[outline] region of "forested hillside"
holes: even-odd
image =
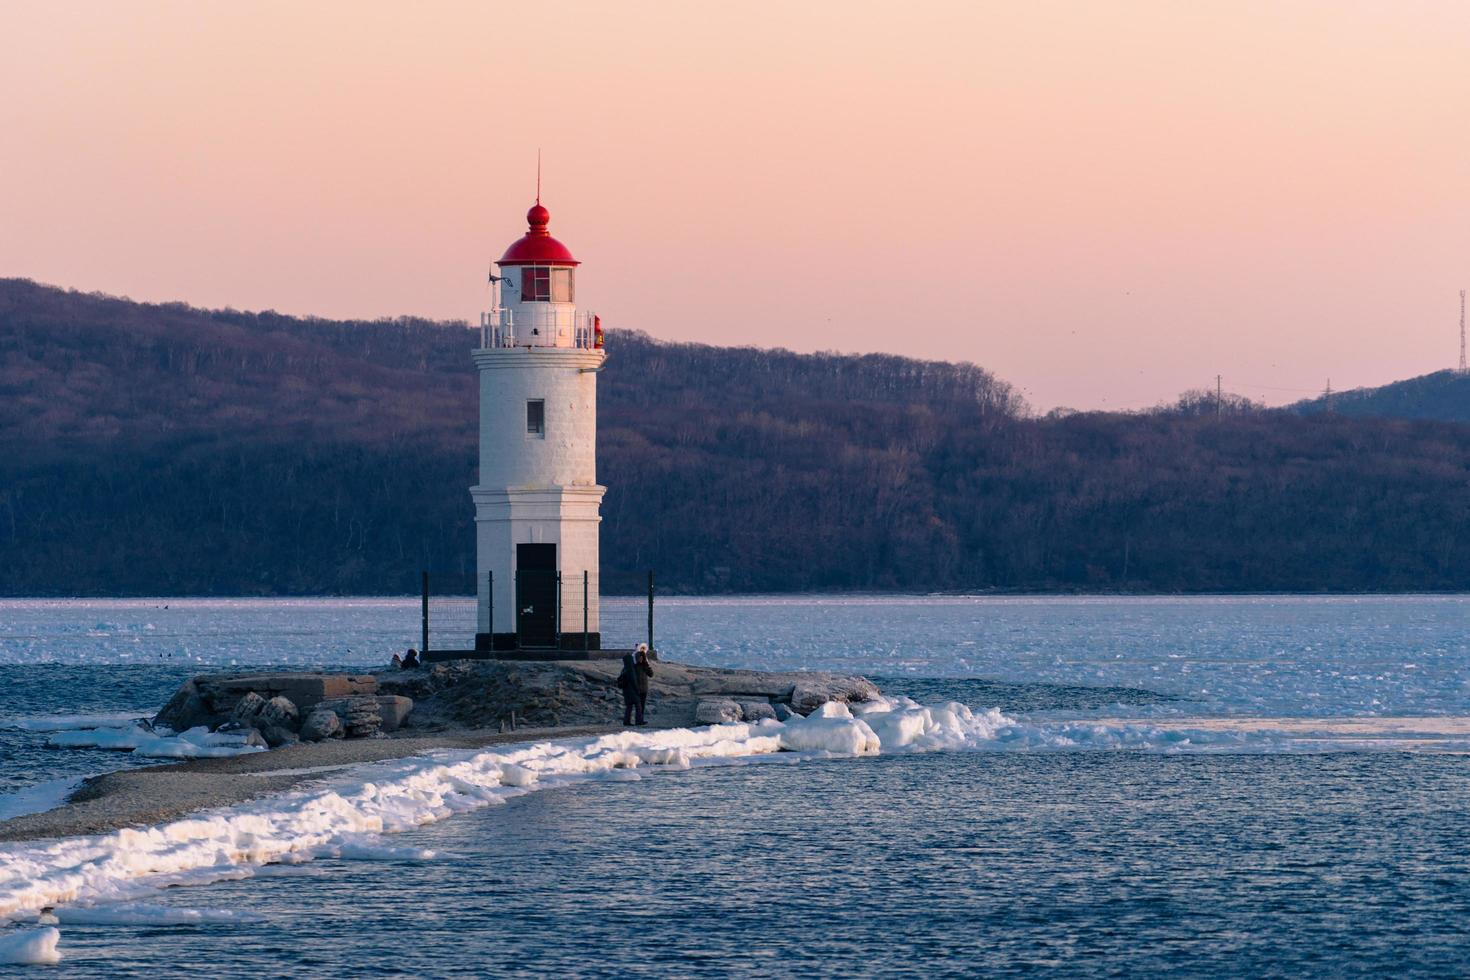
[[[1470,375],[1446,370],[1374,388],[1353,389],[1334,394],[1330,400],[1325,396],[1297,403],[1292,409],[1303,414],[1333,412],[1347,416],[1366,417],[1381,417],[1470,422]]]
[[[600,389],[599,479],[609,487],[603,513],[603,581],[632,591],[643,569],[656,568],[667,591],[904,590],[1322,590],[1470,588],[1470,425],[1256,411],[1236,401],[1221,416],[1189,399],[1165,412],[1032,418],[1011,388],[979,368],[882,356],[810,355],[656,342],[636,332],[612,331]],[[472,568],[476,406],[471,334],[461,325],[415,321],[343,322],[153,305],[0,279],[0,594],[267,594],[412,592],[417,570]]]

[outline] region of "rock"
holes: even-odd
[[[291,701],[301,714],[327,699],[375,695],[379,686],[374,676],[297,672],[241,675],[199,675],[184,683],[154,721],[178,732],[202,725],[213,728],[230,719],[233,709],[248,694],[254,693],[266,701],[279,695]]]
[[[300,732],[301,739],[308,741],[319,741],[332,737],[343,737],[343,728],[341,720],[334,710],[317,706],[303,721]]]
[[[382,731],[389,732],[396,731],[407,719],[413,708],[413,701],[409,697],[398,695],[378,695],[376,698]]]
[[[244,694],[234,706],[230,713],[231,720],[241,722],[247,722],[257,717],[268,702],[257,693],[251,691]]]
[[[268,725],[290,730],[295,728],[299,719],[299,712],[297,706],[288,698],[279,695],[272,698],[263,705],[257,714],[258,721]]]
[[[266,724],[260,729],[260,733],[269,747],[275,748],[296,743],[300,740],[297,734],[290,729],[273,724]]]
[[[695,724],[717,724],[740,721],[742,714],[741,707],[736,701],[721,698],[701,700],[697,705],[695,711]]]
[[[776,720],[778,716],[776,711],[769,702],[759,701],[742,701],[738,703],[742,718],[745,722],[756,722],[767,719]]]
[[[825,675],[797,681],[793,686],[790,696],[786,699],[794,710],[804,715],[810,713],[829,701],[847,703],[876,699],[880,694],[878,688],[865,678]]]
[[[784,722],[792,718],[801,716],[787,704],[777,703],[772,706],[777,720]]]
[[[212,711],[206,702],[194,680],[184,682],[169,701],[152,720],[152,725],[166,727],[176,732],[185,731],[200,724],[207,724]]]
[[[220,733],[242,735],[244,739],[244,746],[257,746],[263,748],[270,748],[269,744],[259,730],[252,725],[237,721],[231,721],[220,726],[217,730]]]

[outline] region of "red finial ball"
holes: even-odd
[[[549,221],[549,210],[537,202],[527,213],[527,222],[533,227],[545,227]]]

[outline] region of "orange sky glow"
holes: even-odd
[[[575,2],[553,4],[216,2],[61,3],[8,0],[0,19],[0,274],[145,299],[339,317],[478,318],[488,263],[523,231],[540,147],[552,230],[583,261],[578,298],[613,327],[639,327],[660,338],[974,361],[1017,385],[1036,409],[1147,407],[1224,375],[1226,388],[1276,405],[1317,391],[1375,384],[1453,366],[1458,356],[1458,292],[1470,279],[1470,2],[1208,2]]]

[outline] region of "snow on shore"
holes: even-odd
[[[989,740],[1012,722],[995,710],[978,714],[959,704],[927,709],[905,700],[858,705],[859,717],[841,704],[830,704],[809,718],[646,732],[630,731],[593,738],[555,740],[486,750],[445,751],[357,768],[313,787],[144,829],[125,829],[106,835],[0,846],[0,919],[31,916],[48,906],[117,902],[146,894],[154,888],[230,878],[271,862],[299,862],[322,856],[367,858],[403,850],[382,847],[377,835],[407,829],[549,786],[596,778],[626,778],[640,767],[686,768],[790,751],[817,754],[867,755],[885,751],[919,751]],[[432,857],[416,850],[411,857]]]

